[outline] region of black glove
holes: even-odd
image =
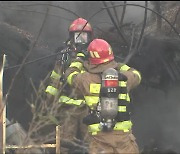
[[[118,80],[121,81],[127,81],[128,79],[124,74],[120,73],[118,73]]]
[[[98,117],[96,113],[92,112],[94,113],[91,113],[85,117],[83,119],[83,123],[87,125],[96,124],[94,123],[99,123],[100,122],[100,118]]]

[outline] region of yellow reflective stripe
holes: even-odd
[[[140,72],[136,71],[138,70],[133,70],[132,72],[137,75],[138,75],[139,79],[139,83],[141,80],[141,76]]]
[[[121,99],[123,99],[129,102],[130,102],[130,98],[128,93],[126,94],[119,94],[118,98]]]
[[[100,57],[97,51],[94,51],[94,55],[96,58],[100,58]]]
[[[93,104],[97,104],[99,101],[99,97],[97,96],[84,96],[85,100],[87,105],[91,108]]]
[[[76,24],[71,24],[69,28],[71,28]],[[69,42],[70,42],[70,41],[69,40]]]
[[[48,86],[45,91],[46,92],[50,94],[55,96],[58,92],[58,89],[52,86]]]
[[[82,104],[83,102],[84,104],[84,100],[78,99],[77,100],[75,99],[69,98],[71,97],[64,96],[60,96],[59,98],[59,102],[62,103],[75,105],[79,105],[78,106]]]
[[[96,58],[95,57],[93,53],[93,51],[90,51],[90,55],[92,58]]]
[[[100,92],[101,84],[90,84],[90,93],[99,94]]]
[[[81,70],[81,73],[84,73],[85,71],[86,70]]]
[[[99,133],[100,129],[100,124],[99,123],[97,124],[93,124],[88,126],[88,130],[91,134],[92,132],[92,135],[96,135],[98,131]]]
[[[129,132],[129,131],[132,127],[132,122],[130,121],[124,121],[122,122],[117,122],[115,125],[114,130],[123,130],[125,132]]]
[[[109,54],[110,56],[113,52],[112,53],[112,49],[113,48],[109,47]]]
[[[114,128],[112,129],[115,130],[123,130],[125,132],[129,132],[130,129],[131,131],[132,126],[132,122],[130,121],[125,121],[121,122],[118,122],[116,123]],[[91,134],[92,132],[92,135],[96,135],[97,133],[101,131],[99,122],[98,124],[93,124],[88,126],[88,130]]]
[[[80,73],[76,71],[74,71],[74,72],[70,74],[67,78],[67,81],[71,86],[72,82],[72,78],[74,75]]]
[[[125,81],[119,81],[119,86],[122,87],[126,87],[127,86],[127,82]]]
[[[126,106],[118,106],[118,111],[121,112],[126,112]]]
[[[85,57],[86,56],[82,53],[77,53],[77,56],[81,57]]]
[[[75,67],[81,70],[83,65],[82,64],[81,62],[72,62],[69,67]]]
[[[121,65],[120,71],[126,71],[130,69],[131,68],[127,65],[125,63],[122,67]]]
[[[61,75],[57,73],[53,70],[50,76],[51,78],[56,79],[60,79]]]

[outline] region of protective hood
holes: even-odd
[[[90,64],[89,61],[85,61],[84,64],[85,69],[89,72],[92,73],[101,73],[105,70],[109,68],[116,68],[118,65],[118,63],[113,60],[112,61],[101,64],[95,65],[97,64]]]

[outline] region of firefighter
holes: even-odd
[[[59,120],[60,118],[61,132],[61,139],[65,139],[71,141],[72,141],[77,137],[77,133],[80,134],[79,139],[80,139],[84,140],[88,142],[88,136],[87,138],[88,133],[86,125],[82,123],[82,115],[86,115],[88,111],[88,109],[84,102],[84,101],[83,97],[77,94],[73,93],[69,87],[68,84],[65,83],[63,75],[66,69],[69,65],[71,61],[75,57],[77,53],[76,52],[80,51],[86,55],[87,49],[88,44],[92,41],[92,35],[93,37],[92,29],[91,25],[86,20],[82,18],[78,18],[72,22],[69,28],[69,38],[67,42],[66,43],[66,48],[60,51],[62,52],[61,57],[58,57],[57,62],[56,60],[55,66],[50,75],[50,80],[49,84],[45,90],[47,97],[50,102],[57,102],[61,104],[59,113],[60,115]],[[62,148],[62,153],[68,153],[68,149],[66,148]]]
[[[130,99],[129,94],[130,90],[139,85],[141,80],[141,76],[140,72],[133,68],[125,64],[121,63],[117,63],[114,59],[113,51],[111,47],[105,40],[101,39],[95,39],[89,44],[88,49],[89,57],[87,61],[83,61],[81,57],[77,57],[76,60],[71,63],[70,67],[66,70],[65,75],[68,84],[78,91],[83,94],[85,100],[90,110],[90,114],[84,118],[84,121],[88,126],[90,137],[89,154],[112,153],[119,153],[123,154],[128,153],[139,153],[139,149],[134,136],[132,133],[132,123],[130,119],[130,107],[129,109]],[[101,77],[103,72],[109,68],[115,68],[118,72],[118,76],[122,76],[118,78],[119,82],[119,86],[124,89],[121,93],[120,91],[117,100],[118,98],[118,113],[115,118],[115,122],[111,131],[105,131],[102,127],[99,115],[95,114],[97,113],[98,105],[100,98]]]

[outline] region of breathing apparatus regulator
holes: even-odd
[[[100,92],[100,99],[97,109],[100,119],[100,125],[101,129],[105,131],[109,131],[112,130],[115,125],[115,117],[117,116],[118,110],[118,102],[119,86],[118,77],[118,73],[115,69],[111,68],[109,68],[102,73],[102,82]]]

